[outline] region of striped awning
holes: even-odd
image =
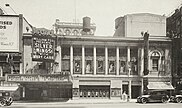
[[[147,89],[154,90],[173,90],[174,89],[170,82],[149,82],[147,87],[149,88]]]

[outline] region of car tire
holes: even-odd
[[[182,99],[180,98],[176,98],[176,102],[179,103],[181,103],[182,101]]]
[[[147,99],[143,98],[142,97],[141,102],[142,104],[146,104],[147,103]]]
[[[4,98],[3,100],[1,100],[0,104],[1,106],[5,106],[6,104],[6,102]]]
[[[163,102],[161,103],[167,103],[168,99],[163,97],[161,101]]]

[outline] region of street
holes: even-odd
[[[84,103],[86,104],[70,103],[62,103],[58,102],[58,103],[53,102],[49,102],[47,103],[14,103],[10,106],[7,108],[163,108],[161,107],[166,108],[181,108],[182,104],[182,103],[149,103],[145,104],[133,103],[109,103],[103,104],[105,103],[99,104],[92,104]]]

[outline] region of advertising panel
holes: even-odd
[[[54,60],[54,56],[55,52],[54,54],[55,50],[54,52],[55,44],[55,39],[53,37],[49,36],[40,36],[35,34],[34,36],[33,34],[33,45],[32,56],[32,60],[35,61],[48,61],[52,62],[51,61],[53,62]]]
[[[43,75],[35,75],[37,74],[27,75],[14,74],[12,75],[13,74],[8,74],[6,77],[6,81],[11,82],[68,82],[69,80],[69,76],[68,74],[66,75],[67,74],[63,75],[59,74],[45,75],[41,74]]]
[[[0,52],[19,52],[19,17],[7,16],[0,16]]]

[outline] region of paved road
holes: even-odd
[[[154,103],[141,104],[135,103],[115,103],[111,104],[113,103],[99,104],[84,104],[68,103],[70,104],[66,103],[15,103],[8,107],[9,108],[180,108],[182,107],[182,103]]]

